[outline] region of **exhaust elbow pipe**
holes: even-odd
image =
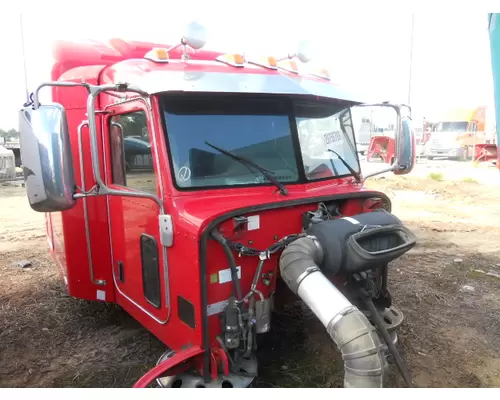
[[[338,348],[342,355],[345,370],[344,383],[344,388],[382,388],[384,384],[386,361],[381,347],[381,343],[375,327],[369,322],[365,315],[346,298],[326,277],[320,270],[318,266],[323,260],[323,251],[319,242],[311,237],[304,237],[298,239],[289,245],[282,253],[279,264],[282,278],[291,290],[301,298],[319,319]]]

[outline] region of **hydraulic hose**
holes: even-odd
[[[376,329],[368,320],[365,315],[346,298],[322,273],[318,267],[323,258],[323,251],[319,242],[313,237],[298,238],[285,249],[280,258],[280,268],[281,276],[291,290],[302,299],[324,325],[328,333],[337,346],[343,357],[345,374],[344,379],[344,388],[382,388],[384,384],[386,362],[379,337]]]
[[[233,287],[233,295],[236,295],[237,300],[241,300],[243,296],[241,287],[240,282],[238,278],[236,263],[230,247],[229,246],[227,240],[217,230],[213,230],[211,233],[212,238],[219,242],[223,248],[230,267]]]

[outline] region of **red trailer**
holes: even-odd
[[[374,158],[378,158],[385,163],[392,165],[394,161],[395,151],[395,139],[389,136],[381,135],[371,137],[366,159],[369,161]]]
[[[486,144],[482,143],[474,145],[475,152],[473,161],[478,162],[496,161],[498,152],[497,145],[493,143]]]
[[[351,107],[364,106],[363,101],[332,82],[326,72],[308,69],[306,47],[287,57],[249,59],[240,54],[226,54],[202,50],[205,35],[202,27],[194,23],[178,44],[170,45],[112,40],[106,43],[56,43],[51,82],[40,85],[20,113],[21,152],[29,203],[35,211],[46,213],[48,243],[71,297],[117,303],[165,344],[166,350],[158,364],[135,385],[143,388],[155,380],[164,387],[247,387],[257,375],[256,338],[270,331],[272,312],[277,304],[302,299],[323,323],[345,359],[345,387],[381,387],[387,375],[387,354],[391,354],[409,382],[395,345],[403,314],[391,301],[387,279],[388,263],[414,247],[415,237],[391,212],[391,200],[383,193],[365,188],[352,132]],[[409,117],[400,115],[400,105],[380,104],[397,111],[394,174],[409,174],[415,162],[415,142]],[[52,104],[40,104],[39,90],[52,87]],[[298,130],[301,121],[315,121],[307,134]]]

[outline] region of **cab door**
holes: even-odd
[[[140,320],[148,317],[161,324],[167,321],[169,314],[169,296],[166,248],[161,244],[159,228],[159,217],[163,214],[160,206],[154,199],[140,195],[146,193],[163,200],[161,181],[157,160],[150,111],[142,102],[136,101],[115,109],[111,108],[112,114],[106,117],[104,125],[105,136],[108,140],[107,183],[111,189],[135,193],[133,197],[122,195],[108,195],[108,214],[109,218],[114,281],[117,294],[117,302],[131,314]]]

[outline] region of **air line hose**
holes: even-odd
[[[371,314],[373,320],[387,345],[389,350],[394,358],[396,364],[409,388],[413,387],[412,386],[412,379],[411,375],[405,366],[404,362],[401,357],[393,342],[392,341],[388,332],[384,325],[382,320],[376,309],[375,305],[366,291],[362,288],[363,294],[363,299]]]

